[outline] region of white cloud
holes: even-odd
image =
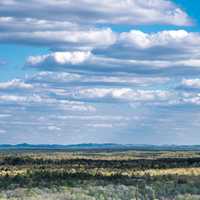
[[[58,1],[56,0],[47,0],[43,1],[35,0],[28,2],[17,0],[10,1],[6,0],[2,0],[0,3],[0,11],[1,15],[15,17],[19,17],[44,19],[48,19],[62,21],[69,21],[76,22],[82,24],[150,24],[168,24],[181,26],[184,25],[190,25],[191,21],[187,14],[172,2],[167,0],[100,0],[102,1],[94,0],[76,0],[76,3],[72,0],[65,1],[63,0]]]
[[[191,70],[191,73],[200,68],[200,37],[199,33],[188,32],[184,30],[164,31],[153,33],[145,33],[140,31],[132,30],[133,31],[116,34],[115,43],[109,45],[103,49],[96,48],[91,51],[73,51],[55,52],[50,54],[38,56],[33,56],[28,59],[26,63],[27,66],[33,67],[37,66],[41,70],[43,69],[52,71],[79,72],[111,73],[115,72],[130,73],[154,73],[155,71],[167,74],[177,74],[184,73],[185,69]],[[173,71],[173,73],[169,72]]]
[[[189,104],[196,105],[200,105],[200,93],[192,93],[184,92],[186,93],[182,93],[182,96],[181,103],[189,105]]]
[[[196,78],[197,79],[183,79],[182,82],[182,86],[191,88],[195,88],[200,89],[200,79]]]
[[[29,57],[26,62],[26,67],[31,67],[36,68],[41,71],[52,71],[76,73],[78,72],[85,73],[92,73],[96,75],[108,75],[112,76],[114,72],[118,75],[143,74],[143,75],[150,74],[156,74],[159,76],[166,75],[175,76],[179,75],[196,74],[200,69],[200,59],[185,59],[179,60],[179,58],[176,60],[173,58],[169,61],[170,56],[165,60],[140,60],[142,59],[135,60],[115,58],[98,57],[92,54],[79,62],[73,60],[75,58],[70,56],[71,60],[70,59],[66,59],[62,62],[55,58],[55,53],[51,55],[35,56]],[[76,54],[76,52],[63,52],[63,54]],[[85,53],[83,51],[83,56]]]
[[[107,101],[111,100],[115,100],[132,102],[137,101],[142,102],[165,101],[169,100],[169,99],[172,95],[171,93],[167,91],[152,90],[136,90],[129,88],[90,88],[88,89],[81,89],[75,90],[71,93],[70,94],[73,98],[77,99],[81,99],[98,100],[103,99]]]
[[[98,23],[104,25],[99,27],[106,27],[113,23],[114,24],[168,24],[181,26],[191,24],[191,21],[185,12],[183,12],[180,8],[170,1],[162,0],[109,0],[105,1],[89,0],[76,0],[76,2],[70,0],[66,1],[62,0],[58,1],[52,0],[47,0],[43,1],[33,0],[29,2],[14,0],[8,3],[4,0],[0,1],[0,42],[5,43],[17,43],[29,45],[38,45],[47,47],[56,51],[60,50],[71,51],[101,49],[106,48],[116,43],[117,36],[118,34],[113,32],[110,28],[97,28]],[[136,45],[143,46],[150,45],[150,37],[143,33],[138,31],[133,31],[130,33],[121,34],[118,42],[126,42],[127,39]],[[170,37],[166,31],[166,37]],[[157,34],[155,37],[159,37]]]
[[[88,121],[86,120],[93,121],[129,121],[132,119],[129,117],[124,116],[120,116],[104,115],[87,115],[83,116],[73,115],[66,115],[64,116],[56,116],[58,119],[65,120],[81,120]],[[52,116],[51,117],[55,118],[55,116]]]
[[[191,20],[185,12],[169,0],[53,0],[33,0],[29,1],[15,0],[0,0],[0,43],[6,43],[45,47],[49,52],[43,55],[30,56],[27,60],[26,65],[42,71],[31,77],[27,77],[23,80],[16,79],[0,83],[0,119],[1,128],[9,133],[7,137],[17,132],[16,138],[30,138],[35,141],[56,142],[75,141],[79,138],[85,141],[89,138],[95,138],[96,140],[114,137],[119,133],[120,143],[122,138],[120,128],[123,129],[124,139],[127,133],[127,142],[135,133],[137,141],[139,133],[168,131],[170,122],[174,130],[181,131],[179,121],[172,114],[181,115],[181,119],[187,121],[191,107],[197,112],[200,104],[200,96],[199,92],[200,82],[198,78],[200,67],[200,34],[181,30],[170,30],[151,33],[138,30],[132,30],[128,32],[119,32],[133,25],[153,25],[158,24],[167,25],[183,26],[188,26],[192,24]],[[56,131],[62,135],[61,140],[57,140],[56,134],[47,134]],[[40,130],[44,131],[47,137],[41,138]],[[97,130],[109,128],[109,133]],[[179,86],[185,87],[190,90],[181,90]],[[165,129],[160,129],[165,122]],[[146,134],[152,139],[152,135]]]
[[[119,38],[119,42],[121,45],[133,47],[144,49],[149,48],[156,46],[165,46],[170,44],[177,45],[174,43],[181,43],[184,41],[191,41],[194,45],[194,39],[196,39],[195,34],[191,33],[188,33],[188,32],[184,30],[168,31],[164,31],[156,33],[148,34],[150,33],[145,33],[141,31],[137,30],[131,30],[133,31],[121,33]],[[199,37],[198,40],[199,41],[200,41]],[[192,42],[191,40],[192,38]]]
[[[32,95],[16,95],[12,94],[8,95],[9,94],[5,94],[0,96],[0,104],[2,104],[3,105],[12,103],[13,104],[16,106],[26,106],[30,107],[34,106],[47,107],[51,107],[55,109],[62,110],[81,111],[85,112],[86,111],[91,112],[95,111],[95,107],[81,102],[70,101],[66,100],[61,100],[54,98],[52,98],[48,96],[44,96],[36,94]]]
[[[86,124],[87,127],[98,128],[113,128],[113,124],[107,123],[103,123],[99,124],[95,123],[91,124],[90,123]]]
[[[86,50],[90,50],[96,47],[100,48],[104,48],[108,46],[109,46],[115,42],[115,34],[108,28],[109,29],[105,29],[99,30],[101,29],[78,30],[74,31],[70,29],[68,32],[68,30],[64,31],[54,30],[37,31],[29,32],[20,31],[16,32],[0,32],[0,41],[4,43],[16,43],[32,45],[47,46],[45,47],[53,48],[58,49],[56,48],[65,49]]]
[[[39,66],[43,63],[45,63],[45,65],[77,65],[83,63],[89,59],[91,55],[91,53],[89,52],[55,52],[57,53],[53,53],[41,56],[33,56],[29,57],[27,61],[27,65],[35,66]]]
[[[53,131],[60,131],[62,129],[60,127],[54,126],[48,126],[48,128],[47,126],[48,130]]]
[[[102,54],[106,56],[119,58],[120,59],[146,60],[176,60],[174,61],[185,59],[195,60],[200,58],[199,49],[200,41],[200,37],[199,33],[188,32],[184,30],[177,30],[163,31],[155,33],[147,33],[137,30],[131,30],[130,32],[126,32],[119,34],[118,38],[115,44],[111,46],[107,49],[103,51],[97,51],[96,53]]]
[[[8,17],[10,16],[6,17],[2,16],[4,17],[0,17],[1,30],[8,32],[24,32],[24,31],[28,33],[39,31],[62,31],[71,29],[69,30],[73,31],[78,30],[80,27],[76,24],[71,22],[65,21],[57,21],[40,19],[30,18],[26,18]]]
[[[38,83],[38,82],[47,84],[60,85],[60,87],[63,85],[70,84],[79,86],[84,85],[91,85],[96,86],[94,85],[99,85],[103,86],[106,85],[113,86],[111,85],[121,86],[125,85],[140,86],[148,86],[156,84],[162,84],[170,82],[170,78],[166,77],[153,77],[130,75],[132,76],[126,75],[100,75],[102,76],[90,74],[92,75],[84,74],[71,73],[65,72],[55,72],[44,71],[36,73],[36,74],[29,77],[30,81]]]
[[[29,84],[24,82],[19,79],[13,79],[13,80],[6,82],[0,82],[0,89],[33,89],[33,85]]]
[[[0,134],[5,134],[6,132],[6,130],[0,129]]]
[[[12,116],[11,114],[0,114],[0,118],[8,118]]]

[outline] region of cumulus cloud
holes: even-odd
[[[6,17],[2,16],[4,17],[0,17],[0,21],[1,25],[0,30],[0,41],[3,43],[17,43],[29,45],[35,45],[44,46],[48,48],[73,49],[73,48],[80,49],[91,49],[95,47],[102,48],[115,42],[115,35],[110,28],[105,28],[99,29],[92,26],[85,26],[79,25],[73,22],[69,22],[65,20],[63,21],[59,21],[40,19],[41,20],[30,18],[22,18]]]
[[[88,89],[82,89],[74,90],[71,95],[75,99],[80,99],[91,100],[100,101],[102,100],[106,102],[115,101],[136,102],[156,102],[165,101],[169,100],[170,96],[172,96],[170,92],[166,91],[162,91],[154,90],[155,91],[147,90],[136,90],[129,88],[90,88]]]
[[[110,76],[101,76],[82,74],[74,74],[62,72],[47,72],[45,71],[26,78],[25,80],[16,81],[34,86],[27,89],[22,87],[19,91],[11,90],[9,84],[5,82],[5,89],[1,90],[0,101],[1,114],[0,116],[2,129],[9,133],[15,130],[21,133],[30,133],[31,138],[38,136],[41,137],[41,131],[48,136],[48,141],[55,142],[55,137],[51,134],[57,132],[70,143],[74,134],[75,142],[80,132],[77,133],[76,130],[81,128],[81,137],[88,138],[88,134],[96,137],[96,131],[104,129],[112,133],[121,133],[120,129],[124,129],[128,131],[127,127],[131,124],[131,130],[148,130],[142,128],[143,126],[152,127],[151,123],[155,123],[164,124],[165,122],[158,121],[154,122],[153,120],[163,119],[162,117],[154,118],[149,113],[151,109],[159,113],[159,109],[164,109],[165,113],[170,115],[173,110],[179,107],[185,108],[194,107],[197,109],[200,104],[200,96],[198,92],[188,92],[176,90],[176,85],[171,84],[176,80],[154,77],[128,76],[127,75],[121,76],[114,75]],[[111,82],[118,82],[119,77],[123,81],[127,83],[127,86],[113,85],[107,84],[109,77]],[[94,79],[99,79],[100,85],[93,85]],[[93,83],[84,85],[84,81]],[[167,80],[169,83],[163,87]],[[181,80],[176,84],[182,84]],[[100,136],[106,136],[101,133]]]
[[[155,33],[147,33],[137,30],[133,30],[129,32],[116,33],[110,28],[110,24],[127,24],[131,25],[140,24],[167,24],[179,26],[189,25],[192,23],[187,14],[176,5],[170,1],[160,0],[118,0],[99,1],[93,0],[79,0],[75,2],[71,0],[65,1],[46,0],[42,1],[34,0],[30,3],[23,1],[16,0],[8,1],[0,1],[0,42],[5,43],[13,43],[31,45],[37,45],[46,47],[53,52],[45,55],[32,56],[27,59],[26,65],[43,70],[56,71],[84,72],[113,73],[117,72],[126,73],[153,73],[158,71],[163,74],[169,73],[162,68],[180,68],[181,65],[186,68],[199,65],[199,51],[200,37],[198,33],[190,33],[184,30],[168,31],[163,31]]]
[[[199,33],[188,32],[184,30],[164,31],[153,33],[145,33],[140,31],[132,30],[133,31],[115,34],[115,42],[102,49],[97,48],[90,51],[71,51],[55,52],[50,54],[38,56],[33,56],[27,59],[26,65],[30,67],[37,67],[42,70],[56,71],[56,70],[88,72],[113,73],[113,72],[132,73],[157,73],[169,75],[186,73],[195,73],[199,70],[200,62],[199,48],[200,44],[200,37]]]
[[[13,79],[13,80],[6,82],[0,82],[0,90],[3,89],[3,90],[8,89],[32,89],[33,87],[33,85],[29,84],[24,82],[19,79]]]
[[[85,60],[83,58],[82,62],[75,63],[72,56],[69,60],[65,60],[61,63],[58,59],[55,58],[55,53],[52,54],[50,54],[39,56],[32,56],[27,59],[25,66],[29,68],[33,68],[37,69],[41,71],[61,72],[80,73],[89,73],[99,75],[125,74],[129,75],[136,74],[166,76],[192,75],[194,75],[200,71],[200,59],[173,60],[134,60],[113,58],[99,57],[91,53]],[[65,52],[62,54],[71,55],[75,54],[78,52]],[[85,55],[85,51],[80,54]]]
[[[196,78],[197,79],[183,79],[182,82],[181,86],[185,87],[190,88],[200,89],[200,79]]]
[[[8,17],[1,16],[0,19],[1,26],[0,29],[3,32],[25,32],[29,33],[39,31],[56,31],[54,30],[60,31],[69,30],[74,31],[80,28],[76,23],[65,21],[56,21],[41,19],[30,18],[26,18]]]
[[[183,30],[169,31],[164,31],[150,34],[142,32],[138,30],[133,30],[129,32],[125,32],[120,35],[119,42],[120,43],[125,46],[129,46],[127,45],[138,47],[136,48],[143,49],[150,48],[156,46],[163,46],[171,44],[173,44],[173,46],[175,46],[177,45],[172,42],[182,43],[183,40],[189,41],[192,39],[193,33],[190,35],[187,31]],[[194,45],[194,40],[193,43]]]
[[[105,50],[103,51],[96,51],[97,54],[104,55],[121,59],[147,60],[174,60],[176,61],[180,59],[192,59],[199,58],[199,51],[200,37],[199,33],[188,32],[184,30],[177,30],[163,31],[155,33],[147,33],[137,30],[132,30],[129,32],[124,32],[119,34],[118,38],[115,43]]]
[[[48,128],[47,126],[48,130],[53,131],[60,131],[62,129],[60,127],[54,126],[48,126]]]
[[[181,103],[189,105],[189,104],[194,105],[198,105],[196,106],[200,105],[200,93],[194,93],[188,92],[184,92],[183,94],[182,92],[182,97],[181,101],[182,101]]]
[[[86,124],[87,127],[94,128],[113,128],[113,124],[105,123],[98,124],[96,123],[91,124],[90,123]]]
[[[44,65],[49,66],[66,65],[76,65],[81,64],[85,62],[90,58],[91,54],[90,52],[55,52],[57,53],[53,53],[41,56],[33,56],[29,57],[27,61],[27,65],[33,66],[40,66],[44,64]]]
[[[118,121],[116,122],[121,121],[130,121],[131,119],[131,117],[124,116],[120,116],[104,115],[91,115],[87,116],[87,115],[82,116],[76,115],[66,115],[62,116],[56,116],[59,118],[57,119],[68,120],[72,119],[70,120],[76,119],[74,120],[79,120],[88,121],[86,120],[95,121]],[[51,116],[49,117],[55,118],[55,116]]]
[[[65,1],[63,0],[58,1],[54,0],[44,0],[46,1],[33,0],[32,3],[18,0],[2,0],[0,4],[0,12],[1,16],[20,17],[27,18],[48,19],[60,21],[70,21],[79,23],[84,24],[90,23],[91,24],[168,24],[181,26],[184,25],[190,25],[191,21],[187,14],[170,1],[158,0],[117,0],[104,0],[100,1],[94,0],[78,0],[75,2],[72,0]]]
[[[119,103],[119,102],[127,104],[137,103],[145,105],[167,105],[167,106],[192,104],[197,106],[197,103],[193,99],[198,98],[198,94],[194,91],[191,95],[191,92],[181,91],[177,88],[181,85],[193,87],[197,87],[198,79],[185,79],[181,80],[177,79],[161,78],[157,77],[125,76],[99,76],[59,72],[41,72],[28,78],[27,82],[36,86],[32,89],[32,93],[34,92],[35,96],[30,96],[24,100],[22,96],[22,101],[30,102],[29,103],[35,102],[37,103],[54,105],[58,104],[63,110],[66,105],[66,109],[83,110],[81,111],[94,110],[96,109],[90,103]],[[124,82],[126,83],[126,87],[123,87]],[[121,86],[119,81],[117,80],[121,79]],[[99,80],[98,84],[96,84],[97,79]],[[15,100],[19,102],[21,100]]]
[[[51,98],[50,96],[39,95],[39,94],[28,95],[5,94],[1,94],[0,99],[0,105],[3,106],[8,105],[12,105],[18,107],[25,108],[25,107],[29,108],[34,107],[45,107],[50,109],[52,108],[55,110],[61,110],[82,111],[95,111],[95,107],[94,106],[85,104],[86,103],[72,101],[68,100],[60,100],[55,98]]]
[[[183,79],[180,83],[173,86],[170,79],[149,78],[137,77],[136,78],[124,76],[124,80],[121,75],[122,86],[119,82],[117,86],[114,82],[119,80],[117,76],[110,77],[113,84],[109,84],[105,79],[109,79],[109,76],[106,77],[102,76],[96,76],[96,78],[99,78],[100,83],[95,86],[95,76],[88,75],[71,74],[67,73],[41,72],[37,75],[29,77],[24,81],[16,79],[8,82],[4,82],[0,83],[1,94],[0,97],[0,106],[10,105],[27,108],[40,107],[65,111],[70,110],[70,111],[87,112],[93,112],[97,110],[93,103],[121,103],[128,104],[137,103],[145,105],[181,105],[188,104],[199,105],[199,93],[190,91],[188,92],[177,90],[177,85],[181,85],[190,88],[200,88],[199,79]],[[169,88],[163,89],[162,84],[166,84],[167,80]],[[127,87],[123,87],[123,80],[127,83]],[[88,84],[88,80],[90,80],[92,84]],[[11,115],[6,113],[6,117]],[[85,80],[87,84],[83,85]],[[60,74],[56,78],[56,74]],[[20,89],[20,91],[16,91],[16,89]],[[74,80],[78,81],[79,85]]]
[[[29,82],[36,83],[36,84],[39,82],[43,84],[51,84],[51,85],[63,87],[67,85],[72,86],[70,85],[77,86],[98,86],[96,85],[103,86],[124,86],[124,85],[128,86],[128,85],[141,87],[142,86],[149,86],[162,84],[166,84],[170,82],[170,78],[166,77],[154,77],[130,75],[106,75],[82,74],[63,72],[55,72],[43,71],[29,77]]]
[[[172,92],[165,90],[158,90],[150,89],[147,87],[153,87],[155,84],[164,83],[162,79],[155,78],[141,78],[139,77],[135,78],[124,76],[124,81],[122,77],[113,76],[109,81],[109,76],[105,77],[97,77],[97,76],[73,74],[65,73],[42,72],[35,76],[38,78],[31,77],[24,81],[20,80],[14,80],[0,84],[1,93],[0,98],[0,105],[13,105],[29,107],[48,107],[63,110],[90,111],[95,111],[95,107],[90,103],[95,102],[115,103],[120,102],[128,103],[133,102],[157,103],[161,102],[166,103],[174,97]],[[121,87],[119,82],[117,86],[114,82],[118,82],[119,77],[120,78],[123,86],[123,80],[129,87]],[[99,85],[95,86],[95,78],[99,78]],[[79,85],[74,81],[74,78],[79,81]],[[85,79],[87,84],[83,85]],[[90,79],[92,84],[88,84]],[[20,89],[19,93],[16,89]],[[59,76],[55,77],[57,73]],[[69,76],[71,79],[67,80]],[[135,85],[137,82],[138,86]],[[139,85],[141,89],[138,88]]]
[[[182,26],[191,24],[191,21],[185,12],[183,11],[170,1],[162,0],[117,0],[100,1],[94,0],[79,0],[75,2],[71,0],[67,1],[62,0],[60,1],[50,0],[42,1],[34,0],[30,2],[18,1],[20,0],[6,1],[4,0],[0,2],[0,21],[1,25],[0,30],[0,42],[5,43],[12,43],[43,46],[55,50],[84,50],[101,49],[112,45],[116,43],[116,34],[109,28],[96,28],[99,27],[107,27],[111,24],[166,24]],[[120,36],[122,43],[123,37],[133,38],[133,36],[123,34]],[[147,37],[138,33],[138,40],[141,37]]]
[[[0,83],[0,107],[1,111],[0,118],[1,129],[9,133],[19,132],[18,136],[25,139],[28,134],[37,141],[41,141],[40,131],[48,135],[44,139],[54,143],[73,141],[77,142],[77,138],[82,138],[81,142],[94,137],[98,139],[105,138],[114,138],[122,128],[129,141],[130,137],[135,134],[137,140],[139,134],[150,132],[156,132],[158,126],[165,127],[165,132],[169,128],[168,124],[176,123],[180,116],[173,117],[173,113],[177,114],[181,110],[181,116],[188,116],[186,112],[198,109],[200,104],[200,96],[199,92],[200,82],[198,78],[200,71],[200,34],[183,30],[177,30],[177,26],[187,26],[192,25],[192,21],[185,12],[170,0],[104,0],[100,1],[94,0],[34,0],[30,1],[14,0],[1,0],[0,5],[0,43],[15,44],[44,47],[49,51],[42,55],[33,54],[28,57],[25,64],[25,68],[37,72],[32,76],[28,76],[23,79],[15,79]],[[154,25],[157,24],[175,26],[173,30],[158,31],[153,33],[134,30],[123,32],[128,27],[135,27],[132,25]],[[171,127],[170,131],[184,130],[179,124]],[[62,139],[61,142],[54,136],[53,132],[58,132]],[[98,133],[98,129],[108,129],[107,136],[102,131]],[[114,31],[116,26],[118,31]]]
[[[61,31],[57,30],[49,31],[50,30],[40,31],[26,32],[22,31],[14,32],[13,31],[9,32],[0,32],[0,41],[3,43],[17,43],[29,45],[36,45],[43,46],[54,49],[69,49],[74,50],[72,49],[90,50],[96,47],[100,48],[104,48],[108,46],[109,46],[115,42],[115,35],[109,28],[107,29],[101,29],[77,30],[76,31],[70,30]]]

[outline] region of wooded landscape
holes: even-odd
[[[96,150],[90,151],[76,151],[54,150],[14,150],[10,151],[2,150],[0,154],[0,200],[11,199],[15,200],[20,199],[75,199],[128,199],[139,199],[143,200],[150,199],[200,199],[200,152],[188,151],[135,151],[131,150],[127,151]]]

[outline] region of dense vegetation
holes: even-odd
[[[184,152],[150,151],[146,152],[136,151],[108,151],[104,150],[98,151],[76,151],[72,152],[64,151],[47,151],[43,150],[31,151],[18,151],[15,150],[11,151],[0,151],[0,200],[9,199],[13,200],[22,199],[53,199],[57,200],[80,199],[128,199],[144,200],[149,199],[200,199],[200,152]]]

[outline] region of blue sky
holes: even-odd
[[[0,143],[18,143],[51,144],[98,143],[151,144],[198,144],[200,140],[199,134],[200,120],[200,24],[199,5],[193,0],[176,0],[172,1],[162,0],[79,0],[75,1],[69,0],[49,0],[41,1],[1,0],[0,5]]]

